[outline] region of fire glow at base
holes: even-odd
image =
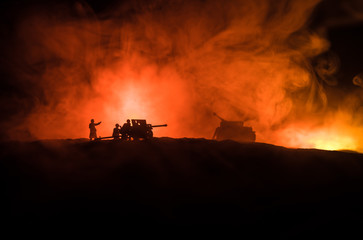
[[[363,149],[358,145],[359,141],[359,134],[354,135],[351,131],[344,132],[342,129],[335,129],[327,128],[325,129],[308,130],[298,129],[291,129],[285,130],[284,134],[290,135],[289,144],[288,142],[287,147],[298,148],[313,148],[325,150],[351,150],[361,152],[363,152]]]

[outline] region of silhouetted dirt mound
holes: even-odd
[[[76,222],[144,224],[162,223],[173,224],[230,224],[237,225],[257,234],[278,234],[282,236],[308,236],[309,233],[342,232],[358,229],[363,220],[363,155],[355,153],[315,150],[291,149],[260,143],[239,143],[231,141],[220,142],[202,139],[179,139],[157,138],[150,141],[131,142],[72,140],[60,140],[29,142],[1,142],[1,174],[5,192],[4,217],[11,223],[16,223],[56,221]]]

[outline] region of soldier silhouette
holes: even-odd
[[[116,140],[120,139],[120,131],[119,124],[115,124],[115,128],[113,129],[113,133],[112,135],[115,141]]]
[[[93,140],[97,138],[96,127],[94,127],[102,123],[101,122],[101,121],[97,123],[94,122],[94,119],[91,119],[91,123],[89,125],[90,130],[90,134],[89,136],[90,140],[94,139]]]
[[[126,123],[124,123],[120,131],[120,132],[122,135],[122,139],[129,140],[131,139],[131,133],[132,129],[131,124],[129,119],[127,119]]]

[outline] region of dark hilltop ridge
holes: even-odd
[[[312,233],[321,234],[351,233],[359,230],[363,219],[363,154],[351,152],[327,151],[311,149],[290,149],[262,143],[239,143],[232,141],[218,141],[202,139],[187,139],[155,138],[149,141],[122,142],[118,141],[55,140],[28,142],[1,142],[1,177],[4,190],[2,216],[8,224],[19,224],[33,222],[61,222],[65,224],[92,223],[106,224],[149,225],[157,223],[181,225],[208,224],[233,225],[258,234],[278,234],[282,236],[308,236]]]

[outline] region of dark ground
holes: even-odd
[[[61,223],[65,226],[90,223],[104,225],[116,223],[120,226],[151,225],[155,224],[186,225],[204,224],[231,225],[256,236],[270,236],[274,235],[295,239],[299,237],[348,235],[359,234],[363,221],[363,155],[356,153],[315,150],[291,149],[260,143],[238,143],[231,141],[220,142],[202,139],[181,139],[157,138],[148,142],[119,142],[109,141],[89,142],[85,140],[60,140],[29,142],[4,142],[0,144],[1,173],[3,188],[5,192],[2,216],[9,226],[33,223],[40,224]]]

